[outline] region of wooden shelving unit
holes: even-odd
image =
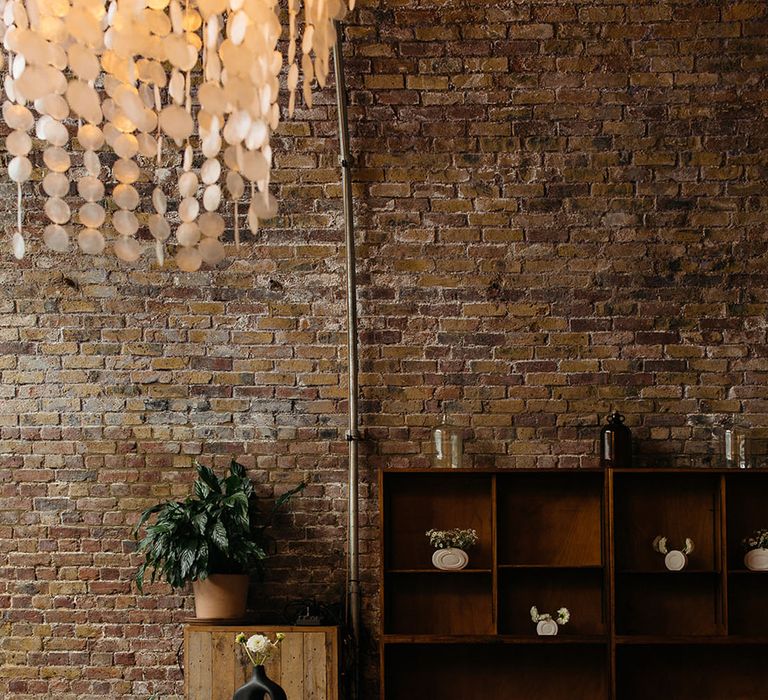
[[[760,670],[768,643],[768,575],[748,571],[743,564],[740,540],[768,521],[768,472],[690,469],[566,470],[504,470],[390,469],[381,471],[380,498],[382,549],[381,698],[387,700],[422,697],[460,698],[466,700],[645,700],[652,697],[705,700],[768,697]],[[443,572],[432,568],[427,529],[476,528],[481,541],[470,553],[470,567],[460,572]],[[683,572],[669,572],[651,542],[659,533],[668,536],[672,548],[689,536],[696,546]],[[568,606],[572,620],[554,637],[538,637],[528,611],[534,603],[542,612]]]

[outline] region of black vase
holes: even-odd
[[[270,700],[288,700],[285,691],[277,684],[268,678],[265,669],[263,665],[254,666],[251,679],[234,693],[233,700],[265,700],[266,697]]]
[[[602,428],[600,438],[601,460],[601,466],[605,468],[631,468],[632,454],[632,438],[630,429],[624,423],[624,416],[614,411],[608,418],[608,424]]]

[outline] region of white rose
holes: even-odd
[[[250,651],[255,654],[266,654],[270,653],[272,646],[270,641],[265,635],[253,635],[247,640],[246,645],[249,650]]]

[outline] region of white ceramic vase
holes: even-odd
[[[549,619],[551,620],[542,620],[537,623],[536,629],[538,636],[554,636],[558,634],[559,627],[557,621]]]
[[[768,571],[768,549],[753,549],[745,554],[744,561],[747,568],[752,571]]]
[[[664,562],[667,569],[671,571],[681,571],[687,566],[688,560],[687,556],[682,551],[676,550],[670,550],[665,556]]]
[[[433,554],[432,559],[433,565],[437,568],[442,570],[451,571],[460,570],[465,568],[469,562],[469,558],[467,554],[464,550],[457,548],[446,548],[436,550]]]

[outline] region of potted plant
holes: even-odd
[[[743,540],[743,545],[746,551],[744,561],[747,568],[752,571],[768,571],[768,529],[758,529],[751,536]]]
[[[243,466],[233,461],[227,476],[219,477],[208,467],[197,463],[193,494],[183,501],[171,501],[158,504],[144,511],[134,530],[135,537],[152,516],[157,516],[155,521],[146,525],[145,536],[139,541],[138,550],[146,556],[135,577],[138,588],[142,593],[146,574],[151,568],[151,580],[162,579],[177,590],[192,582],[195,599],[196,617],[208,619],[235,619],[244,616],[250,571],[263,575],[263,562],[274,542],[266,532],[278,509],[294,495],[305,487],[303,483],[279,497],[268,514],[262,515],[259,509],[257,496]]]
[[[271,641],[267,636],[258,634],[247,637],[243,632],[235,637],[236,644],[241,645],[253,667],[252,676],[248,682],[235,692],[232,700],[264,700],[266,694],[271,700],[287,700],[286,694],[283,688],[269,678],[266,673],[264,665],[277,649],[285,634],[277,632],[275,642]]]
[[[470,548],[478,542],[478,536],[475,529],[463,529],[441,530],[431,529],[425,533],[431,544],[436,550],[432,557],[432,562],[435,567],[442,570],[460,570],[466,567],[469,561],[469,557],[465,550]]]
[[[539,636],[553,636],[558,635],[559,627],[567,624],[570,619],[570,613],[568,609],[564,607],[558,608],[556,617],[553,619],[552,615],[548,613],[540,614],[536,606],[532,606],[530,610],[532,621],[537,625],[536,629]]]

